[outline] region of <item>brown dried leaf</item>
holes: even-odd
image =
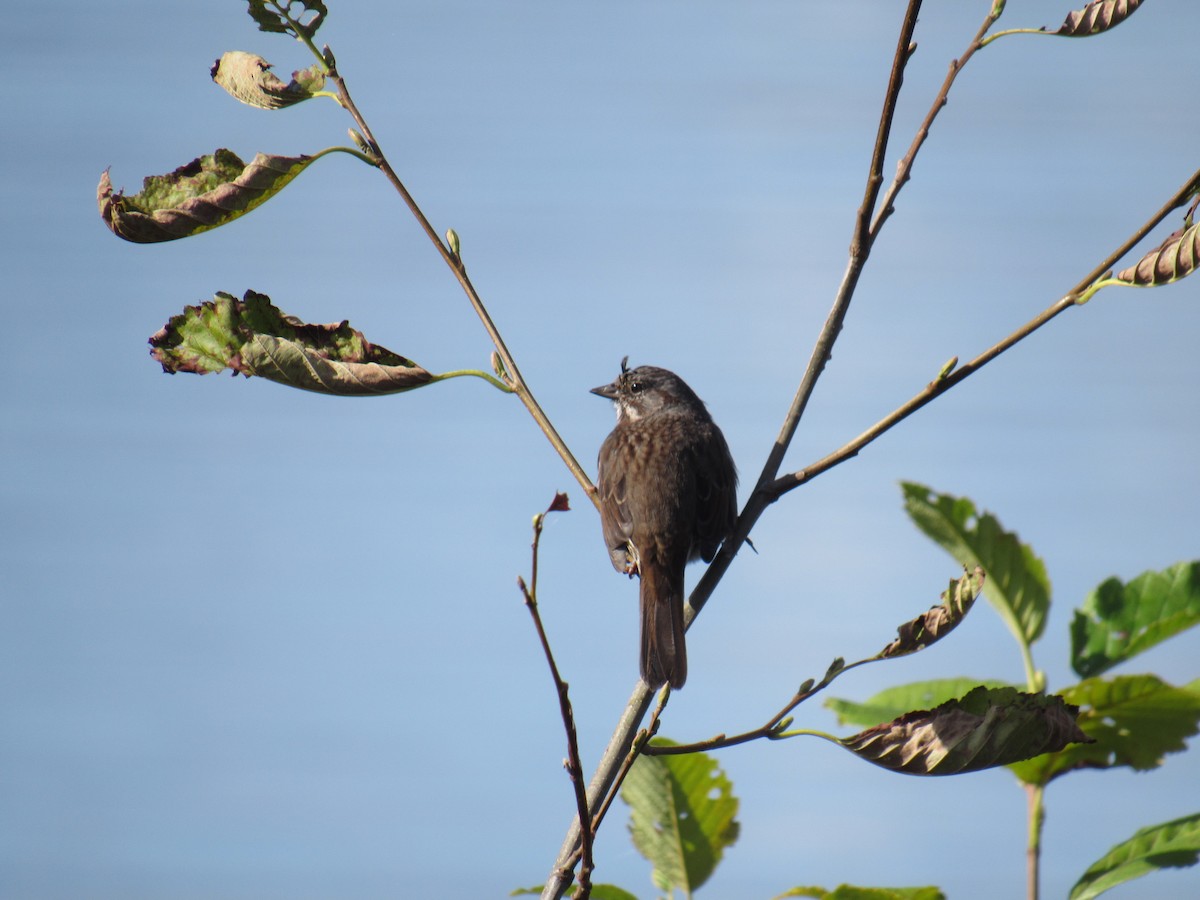
[[[956,581],[951,581],[947,590],[941,594],[942,604],[931,608],[926,613],[898,627],[898,637],[886,646],[875,658],[882,659],[907,655],[923,649],[950,633],[968,613],[982,590],[985,578],[983,569],[977,566],[972,573],[966,573]]]
[[[228,51],[215,62],[210,72],[213,81],[223,88],[232,96],[242,102],[255,107],[267,109],[278,109],[287,107],[311,98],[314,92],[323,89],[324,77],[319,65],[294,72],[291,81],[286,84],[271,71],[272,65],[260,56],[242,51]]]
[[[396,393],[422,386],[430,381],[431,374],[419,366],[385,365],[375,362],[356,362],[330,358],[302,344],[268,335],[255,334],[242,346],[240,371],[246,375],[255,375],[292,387],[320,393],[347,396],[365,396]],[[336,329],[347,325],[341,324],[315,327]]]
[[[930,711],[916,711],[838,742],[863,759],[894,771],[917,775],[948,775],[980,770],[1021,761],[1089,739],[1075,723],[1079,708],[1068,705],[1059,696],[1024,693],[1012,688],[992,689],[980,686],[959,699],[946,702]]]
[[[1116,279],[1130,285],[1144,287],[1162,285],[1176,281],[1192,273],[1200,260],[1200,224],[1195,224],[1170,234],[1159,247],[1145,255],[1135,266],[1122,270],[1115,275]]]
[[[1070,12],[1062,25],[1054,34],[1071,37],[1086,37],[1106,31],[1118,25],[1137,10],[1143,0],[1094,0],[1080,10]]]
[[[137,243],[162,242],[186,237],[221,226],[249,212],[280,191],[317,157],[308,156],[290,157],[257,154],[248,165],[228,149],[218,149],[211,155],[200,157],[166,175],[145,177],[142,192],[132,196],[113,190],[107,169],[102,175],[96,192],[99,211],[107,226],[119,237]]]

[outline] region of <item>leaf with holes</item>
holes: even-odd
[[[142,192],[132,196],[114,190],[107,171],[103,172],[97,191],[97,201],[101,217],[116,236],[135,243],[152,243],[180,239],[219,227],[246,214],[277,194],[321,155],[292,157],[257,154],[248,165],[228,149],[218,149],[211,155],[200,157],[166,175],[145,177]]]
[[[1126,584],[1115,578],[1107,579],[1088,594],[1081,609],[1076,610],[1071,625],[1072,666],[1081,677],[1095,676],[1200,622],[1200,561],[1175,564],[1160,572],[1145,572]]]
[[[151,354],[168,373],[187,372],[203,374],[229,369],[246,376],[259,376],[288,386],[320,393],[348,396],[368,396],[403,392],[428,384],[436,378],[412,361],[372,343],[345,321],[335,324],[307,324],[276,309],[266,295],[247,290],[243,301],[221,291],[210,301],[187,308],[150,339]]]
[[[324,87],[324,74],[319,64],[294,72],[291,81],[286,84],[271,71],[272,65],[260,56],[242,51],[227,51],[216,61],[210,71],[212,80],[237,100],[254,107],[273,110],[291,106],[310,98]]]
[[[303,36],[311,40],[327,15],[327,8],[323,0],[248,0],[248,13],[263,32],[291,34],[297,37]],[[292,14],[293,7],[299,7],[301,11]],[[304,22],[305,16],[309,13],[314,14]]]
[[[1088,739],[1074,723],[1078,709],[1065,703],[1059,696],[1024,693],[1011,688],[990,689],[980,686],[961,699],[948,701],[933,709],[914,712],[839,741],[841,745],[863,759],[896,772],[926,776],[960,774],[1017,762]]]
[[[653,881],[660,889],[669,893],[678,888],[689,895],[709,878],[726,849],[736,841],[740,827],[735,818],[739,803],[732,791],[732,785],[714,758],[701,752],[683,755],[639,756],[621,790],[622,799],[631,807],[630,829],[635,846],[653,865]],[[664,739],[656,739],[655,744],[671,744]]]

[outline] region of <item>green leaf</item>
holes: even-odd
[[[1107,854],[1092,865],[1072,888],[1068,900],[1089,900],[1116,886],[1160,869],[1195,866],[1200,856],[1200,814],[1195,814],[1141,829],[1128,840],[1113,847]]]
[[[1186,740],[1200,729],[1200,693],[1193,686],[1175,687],[1152,675],[1119,676],[1113,680],[1090,679],[1061,691],[1064,700],[1081,708],[1077,725],[1094,743],[1076,745],[1012,766],[1017,777],[1029,784],[1045,785],[1058,776],[1077,768],[1107,768],[1126,766],[1141,772],[1160,766],[1167,754],[1187,749]]]
[[[1126,584],[1114,577],[1104,581],[1086,597],[1082,609],[1076,610],[1071,626],[1072,666],[1082,678],[1097,675],[1197,623],[1200,619],[1200,561],[1175,564],[1160,572],[1145,572]]]
[[[998,688],[1009,686],[999,682],[991,681],[987,682],[966,678],[956,678],[921,682],[889,688],[876,694],[862,703],[836,698],[827,699],[824,705],[836,714],[840,725],[870,726],[896,719],[913,709],[929,709],[949,700],[960,698],[979,686]]]
[[[667,892],[679,888],[690,894],[710,877],[725,849],[736,841],[740,827],[735,818],[739,803],[732,791],[732,785],[713,757],[702,752],[683,755],[640,756],[630,771],[621,792],[622,799],[631,807],[630,829],[635,847],[654,865],[652,876],[656,886]],[[654,745],[671,745],[671,741],[656,739]]]
[[[897,628],[898,636],[883,649],[875,658],[882,659],[894,658],[914,653],[924,649],[949,634],[962,620],[972,607],[985,582],[985,576],[982,568],[976,567],[974,572],[965,574],[959,579],[950,581],[948,589],[940,595],[942,603]]]
[[[1062,26],[1053,34],[1071,37],[1086,37],[1109,30],[1119,24],[1135,12],[1143,0],[1093,0],[1080,10],[1069,12]]]
[[[617,886],[608,884],[592,884],[591,900],[638,900],[635,895]],[[541,896],[544,886],[540,885],[534,887],[514,889],[508,896]],[[578,893],[578,884],[574,883],[567,888],[566,895],[573,897]]]
[[[823,900],[945,900],[945,895],[935,887],[888,888],[864,887],[842,885],[831,891],[818,887],[796,887],[778,896],[772,900],[794,897],[808,897]]]
[[[913,523],[969,570],[979,565],[988,576],[982,592],[1023,645],[1031,644],[1042,635],[1050,600],[1050,586],[1044,563],[1015,534],[1004,530],[997,519],[989,513],[979,513],[969,499],[936,493],[922,485],[903,481],[905,507]]]
[[[1021,692],[1011,688],[991,689],[979,686],[960,699],[948,701],[933,709],[912,712],[837,742],[863,759],[890,770],[915,775],[950,775],[1004,765],[1059,749],[1075,741],[1087,740],[1075,723],[1076,708],[1066,704],[1061,697]]]
[[[1172,283],[1192,274],[1200,261],[1200,224],[1192,224],[1169,235],[1160,246],[1144,255],[1138,263],[1117,273],[1115,279],[1128,285],[1139,287],[1151,287]]]
[[[635,895],[621,888],[614,885],[604,884],[593,884],[591,894],[592,900],[637,900]],[[570,893],[574,894],[575,890]]]
[[[436,378],[413,362],[371,342],[345,322],[323,325],[307,324],[276,309],[266,295],[247,290],[243,301],[220,291],[212,301],[188,307],[151,338],[152,355],[168,373],[187,372],[203,374],[229,369],[248,377],[254,375],[296,388],[329,394],[359,396],[395,393],[420,387]]]
[[[242,51],[229,51],[216,61],[210,72],[213,81],[223,88],[232,96],[242,102],[255,107],[267,109],[278,109],[287,107],[311,98],[315,92],[324,89],[324,74],[319,64],[294,72],[291,81],[286,84],[270,71],[273,66],[260,56]]]
[[[224,225],[251,211],[278,193],[321,155],[288,157],[257,154],[248,165],[228,149],[218,149],[211,155],[200,157],[166,175],[145,177],[142,192],[132,196],[113,190],[107,169],[103,174],[97,188],[97,202],[102,219],[117,236],[134,243],[152,243],[184,238]]]
[[[311,40],[322,23],[327,13],[326,4],[321,0],[248,0],[248,12],[263,32],[291,34],[297,37],[303,36]],[[306,22],[302,21],[307,13],[315,14]],[[300,7],[300,11],[292,13],[293,7]]]

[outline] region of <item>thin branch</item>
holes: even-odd
[[[598,806],[592,820],[592,832],[595,834],[619,792],[620,788],[637,759],[653,736],[657,734],[660,718],[670,694],[669,686],[660,691],[659,702],[653,712],[647,727],[638,731],[616,774]],[[570,873],[581,859],[581,850],[577,846],[566,858],[561,871],[567,876],[564,888],[570,883]],[[543,890],[542,898],[546,898],[552,886],[548,885]]]
[[[924,119],[919,127],[907,152],[898,164],[897,173],[870,228],[869,239],[872,244],[885,223],[894,211],[895,198],[911,177],[911,171],[917,155],[927,138],[932,124],[943,107],[947,105],[949,93],[958,75],[969,60],[983,44],[985,34],[1000,16],[1003,10],[1003,4],[995,4],[961,57],[951,61],[948,72],[938,93]]]
[[[461,257],[446,244],[434,229],[385,156],[366,121],[354,103],[343,78],[338,71],[331,54],[327,52],[325,59],[329,69],[329,78],[336,85],[339,102],[351,115],[378,161],[379,168],[401,197],[418,223],[453,273],[486,331],[502,361],[512,388],[592,502],[599,503],[589,477],[572,453],[534,397],[482,300],[468,277]]]
[[[574,791],[582,837],[580,863],[578,900],[589,900],[591,889],[590,875],[594,867],[592,847],[595,830],[583,784],[584,779],[572,706],[569,697],[569,684],[562,678],[553,655],[538,607],[537,592],[539,548],[546,514],[552,511],[563,511],[568,509],[566,494],[558,493],[546,512],[536,515],[533,520],[533,529],[531,574],[529,584],[518,576],[518,584],[533,621],[555,685],[568,745],[567,769]]]
[[[863,267],[869,255],[872,238],[867,228],[882,179],[882,166],[905,68],[912,52],[912,40],[922,0],[910,0],[898,39],[878,129],[863,201],[858,211],[850,246],[848,264],[830,312],[818,337],[802,379],[758,481],[755,494],[774,481],[819,377],[830,358]],[[743,513],[738,528],[734,538],[744,540],[766,504],[757,504],[753,495]]]
[[[677,755],[725,748],[761,739],[776,739],[793,736],[802,732],[783,733],[791,724],[791,713],[799,705],[825,689],[841,674],[871,662],[881,661],[887,657],[877,655],[845,665],[840,658],[836,660],[819,683],[814,684],[811,679],[805,682],[781,710],[760,727],[732,736],[720,734],[704,740],[687,744],[661,745],[649,745],[642,751],[648,755]]]
[[[608,797],[619,774],[622,779],[636,756],[634,750],[639,726],[649,708],[653,694],[644,682],[639,679],[622,713],[616,727],[588,785],[587,796],[589,804],[598,808],[602,798]],[[579,857],[580,827],[577,818],[569,826],[553,869],[548,877],[541,896],[545,900],[556,900],[562,896],[571,882],[571,868]]]

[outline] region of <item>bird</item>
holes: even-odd
[[[709,563],[733,530],[737,519],[737,470],[725,438],[699,397],[677,374],[663,368],[643,366],[630,370],[625,356],[619,376],[610,383],[590,391],[614,402],[617,423],[599,450],[597,490],[604,541],[615,570],[639,578],[640,632],[640,675],[652,690],[668,683],[675,689],[682,687],[688,674],[684,630],[684,571],[687,563],[698,558]]]

